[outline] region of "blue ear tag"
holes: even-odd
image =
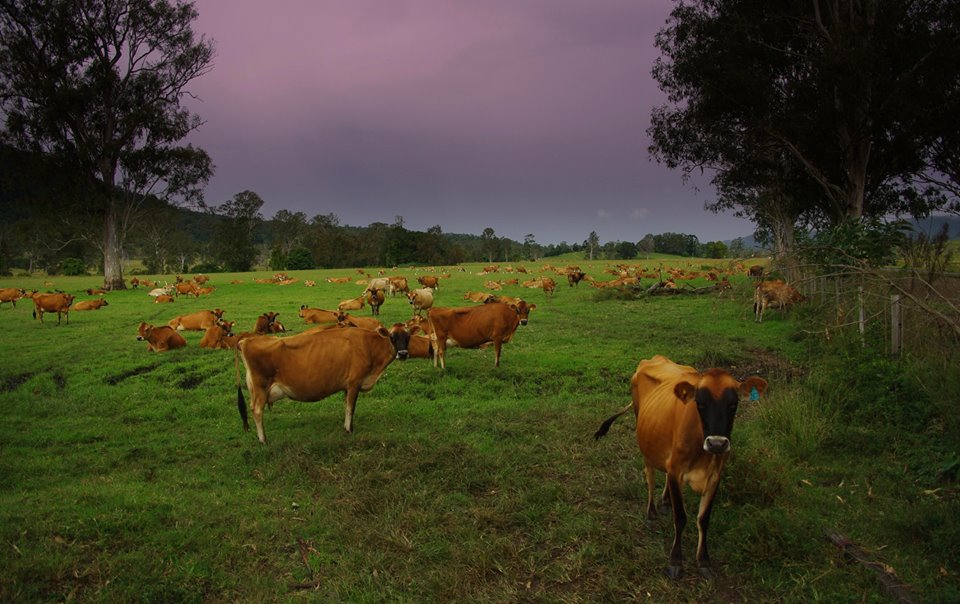
[[[750,401],[754,401],[759,400],[759,393],[756,387],[753,387],[750,393],[749,398]]]

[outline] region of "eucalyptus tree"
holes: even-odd
[[[170,202],[202,203],[202,188],[214,169],[206,152],[180,142],[203,122],[181,105],[189,83],[210,70],[215,51],[212,42],[195,36],[191,25],[198,15],[192,3],[175,0],[0,0],[0,110],[5,120],[3,136],[18,148],[45,153],[79,175],[78,191],[82,192],[84,205],[98,216],[100,234],[97,238],[103,255],[105,289],[124,289],[122,261],[124,241],[144,200],[149,194]]]

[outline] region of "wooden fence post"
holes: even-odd
[[[902,343],[902,330],[901,295],[894,293],[891,297],[891,353],[894,358],[900,358]]]

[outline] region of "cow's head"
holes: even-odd
[[[520,325],[527,325],[530,311],[536,308],[536,304],[528,305],[524,300],[520,300],[517,304],[512,303],[508,306],[517,313],[519,317]]]
[[[143,341],[149,339],[153,329],[153,325],[141,322],[138,328],[138,332],[137,341]]]
[[[396,350],[396,359],[401,361],[406,360],[409,356],[409,352],[408,347],[411,334],[407,331],[406,326],[402,323],[395,323],[388,332],[385,328],[379,328],[378,332],[388,337]]]
[[[212,311],[212,312],[216,317],[219,321],[222,317],[225,311],[221,309],[217,308]]]
[[[217,323],[223,332],[223,336],[228,337],[233,337],[234,335],[232,331],[233,326],[235,323],[235,321],[225,321],[221,320]]]
[[[685,405],[695,401],[704,435],[703,450],[712,454],[722,454],[730,451],[730,440],[734,420],[741,395],[752,400],[765,393],[767,388],[767,381],[757,376],[752,376],[739,383],[727,372],[721,369],[711,369],[702,374],[699,383],[695,385],[687,381],[682,381],[675,386],[674,393]]]
[[[307,305],[301,305],[298,315],[300,318],[304,318],[304,314],[306,309],[308,308]]]

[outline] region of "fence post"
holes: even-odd
[[[896,358],[900,358],[902,343],[902,325],[901,298],[901,294],[893,294],[891,297],[891,355]]]

